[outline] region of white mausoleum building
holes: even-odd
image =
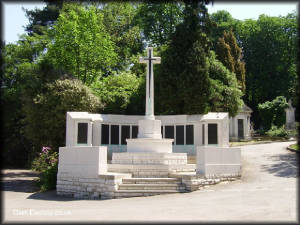
[[[236,141],[243,140],[241,139],[247,140],[251,139],[251,121],[250,123],[251,113],[253,112],[251,108],[244,104],[241,108],[236,116],[232,117],[230,117],[229,122],[229,133],[230,141]]]

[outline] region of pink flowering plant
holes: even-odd
[[[48,190],[51,189],[55,189],[56,183],[56,179],[58,163],[58,153],[54,151],[49,147],[46,147],[48,146],[42,148],[42,150],[32,163],[32,170],[40,172],[40,175],[38,183],[42,191]]]

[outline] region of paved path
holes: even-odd
[[[286,150],[287,146],[294,142],[283,142],[278,143],[242,146],[242,157],[243,163],[241,180],[212,186],[206,189],[188,193],[174,194],[156,196],[106,200],[77,200],[58,197],[53,191],[44,193],[28,193],[6,186],[4,193],[4,222],[22,221],[74,221],[78,222],[85,221],[109,222],[107,221],[134,222],[191,222],[221,221],[232,222],[262,222],[275,221],[294,222],[299,221],[297,211],[297,198],[298,167],[297,154]]]

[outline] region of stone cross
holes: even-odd
[[[147,53],[148,53],[147,57],[140,57],[139,60],[140,63],[147,63],[147,68],[146,87],[146,110],[145,114],[147,119],[155,120],[154,113],[154,83],[153,64],[158,64],[161,62],[161,58],[159,57],[153,57],[153,49],[152,47],[148,47],[147,49]]]

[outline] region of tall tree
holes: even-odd
[[[299,53],[298,40],[298,17],[295,12],[284,17],[272,17],[261,15],[258,20],[246,20],[238,27],[243,48],[243,59],[245,60],[247,73],[246,82],[246,92],[245,101],[253,110],[253,117],[256,125],[259,126],[259,117],[257,109],[258,104],[275,99],[278,96],[285,96],[288,100],[293,96],[295,84],[297,82],[297,54]]]
[[[137,9],[136,22],[141,28],[143,32],[143,36],[145,41],[149,43],[149,45],[156,46],[160,46],[164,44],[169,40],[171,36],[175,31],[177,25],[182,22],[183,18],[183,14],[184,6],[182,3],[178,2],[158,3],[151,2],[147,2],[139,5]]]
[[[141,35],[141,31],[139,27],[135,22],[135,18],[137,11],[134,7],[133,3],[127,2],[109,2],[102,8],[101,13],[103,16],[103,24],[106,30],[109,34],[113,43],[114,41],[115,47],[115,51],[118,56],[118,61],[115,66],[115,69],[118,71],[126,69],[132,62],[131,57],[141,53],[144,46],[142,40]]]
[[[210,18],[213,24],[214,24],[212,27],[212,33],[211,37],[213,44],[213,50],[216,51],[216,48],[218,40],[223,36],[224,32],[225,31],[232,30],[234,34],[237,39],[238,44],[241,45],[239,38],[239,34],[237,31],[237,26],[242,22],[238,20],[234,18],[233,18],[229,12],[225,10],[220,10],[215,13],[210,14]]]
[[[210,79],[212,86],[213,91],[209,97],[210,111],[217,112],[229,112],[229,116],[235,116],[238,111],[242,106],[243,102],[241,98],[243,94],[239,88],[238,81],[235,74],[226,68],[221,62],[217,60],[215,55],[213,51],[211,51],[209,57],[209,73]]]
[[[110,39],[103,24],[103,17],[94,6],[86,7],[71,3],[69,4],[65,4],[52,32],[54,33],[54,39],[53,43],[49,44],[48,57],[51,58],[56,66],[72,74],[85,83],[90,84],[100,77],[108,74],[116,63],[117,56],[114,50],[114,44]]]
[[[156,110],[161,113],[176,114],[186,114],[204,113],[208,112],[209,108],[208,100],[211,93],[211,86],[209,78],[209,65],[207,57],[210,48],[210,44],[206,34],[208,22],[207,11],[204,2],[192,1],[185,1],[184,22],[176,27],[176,31],[171,37],[170,43],[166,50],[162,54],[162,63],[157,71],[155,96],[156,100]]]
[[[2,52],[2,58],[4,58],[2,83],[5,88],[1,88],[1,101],[3,105],[3,127],[5,131],[5,135],[3,138],[3,142],[4,146],[2,150],[5,158],[5,166],[11,166],[24,167],[29,165],[27,165],[32,146],[31,140],[25,137],[24,132],[25,123],[24,122],[25,114],[22,108],[29,98],[31,101],[37,92],[41,92],[43,89],[43,84],[57,78],[61,74],[56,71],[54,71],[52,66],[49,66],[49,63],[43,59],[42,54],[46,44],[48,41],[46,37],[39,35],[27,36],[29,35],[22,35],[21,39],[15,44],[7,44]]]
[[[42,34],[47,27],[49,26],[53,26],[55,22],[59,16],[60,10],[63,6],[63,2],[61,1],[43,1],[47,4],[46,5],[43,9],[40,9],[36,8],[32,10],[25,10],[26,16],[28,18],[29,22],[25,28],[25,30],[29,35],[38,34]]]
[[[245,85],[245,64],[242,60],[242,51],[240,47],[238,45],[235,37],[231,29],[229,32],[225,31],[222,38],[219,38],[219,40],[217,43],[216,49],[217,59],[221,61],[231,72],[235,73],[237,79],[241,90],[244,94],[246,88]]]

